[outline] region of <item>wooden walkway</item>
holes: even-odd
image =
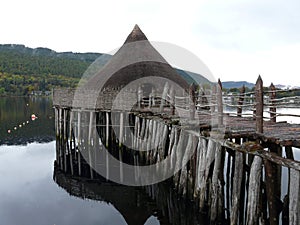
[[[162,98],[152,95],[142,97],[141,90],[136,90],[136,99],[129,99],[137,104],[128,111],[118,109],[110,110],[112,99],[106,99],[105,104],[93,109],[72,105],[70,99],[54,99],[57,144],[56,161],[61,170],[72,175],[96,177],[97,165],[104,169],[105,174],[109,177],[114,168],[121,181],[127,171],[122,167],[111,168],[109,161],[98,165],[96,159],[107,157],[103,148],[107,148],[118,161],[134,165],[152,165],[170,158],[170,163],[164,172],[173,171],[173,186],[178,194],[195,202],[200,211],[207,214],[212,224],[243,224],[247,225],[266,224],[274,225],[283,224],[300,225],[300,162],[293,159],[300,146],[300,125],[283,122],[276,122],[276,108],[282,107],[285,100],[276,99],[271,91],[269,101],[265,101],[261,78],[259,78],[256,87],[254,100],[247,100],[247,93],[238,94],[237,116],[231,116],[223,111],[224,104],[220,85],[207,96],[191,91],[187,102],[184,96],[172,96],[172,91],[166,89],[161,93],[155,93]],[[130,171],[128,177],[132,175],[132,179],[143,179],[139,171]],[[241,109],[249,106],[254,113],[244,115]],[[87,162],[91,166],[88,170],[84,166]],[[266,111],[270,114],[270,118],[265,118]],[[146,150],[138,153],[134,149]],[[108,94],[113,98],[116,94]],[[129,122],[126,127],[123,122]],[[209,101],[202,100],[210,97]],[[121,144],[126,142],[128,146]]]

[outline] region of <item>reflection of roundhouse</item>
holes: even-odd
[[[98,180],[98,181],[87,180],[81,177],[75,177],[66,174],[61,171],[56,167],[54,169],[54,174],[53,178],[58,185],[64,189],[71,195],[84,199],[89,199],[106,202],[112,204],[119,212],[123,217],[128,225],[143,225],[147,220],[150,217],[157,211],[155,204],[143,191],[135,187],[125,186],[102,180],[103,181]],[[159,224],[164,224],[162,220]]]

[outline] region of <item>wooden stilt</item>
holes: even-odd
[[[212,222],[213,223],[215,223],[218,219],[220,222],[221,218],[218,218],[218,213],[220,216],[221,212],[218,211],[219,207],[218,206],[223,196],[220,196],[221,184],[219,179],[219,175],[221,166],[221,155],[222,148],[220,144],[218,143],[219,144],[215,144],[215,154],[214,159],[215,159],[213,172],[212,179],[212,193],[211,197],[212,199],[210,213],[210,218]]]
[[[290,178],[289,201],[289,224],[292,225],[299,225],[300,223],[300,179],[300,171],[294,169],[290,169],[290,174],[291,180]]]
[[[81,176],[81,113],[82,112],[78,111],[78,129],[77,136],[78,134],[77,138],[78,146],[77,144],[78,148],[77,156],[78,164],[78,175]]]
[[[244,174],[242,173],[244,172],[243,165],[243,153],[237,152],[235,152],[235,164],[233,181],[232,194],[232,207],[231,211],[230,224],[233,225],[240,224],[238,223],[239,213],[243,213],[242,209],[239,208],[240,206],[241,186]]]
[[[248,200],[247,209],[247,220],[246,224],[249,225],[256,225],[258,220],[259,220],[259,207],[258,209],[260,193],[261,174],[262,160],[259,156],[255,156],[253,162],[251,166],[249,182]]]
[[[73,159],[73,153],[72,148],[73,150],[72,141],[72,127],[73,117],[73,113],[71,109],[70,111],[69,126],[69,157],[70,163],[71,175],[74,175]]]

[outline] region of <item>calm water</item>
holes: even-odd
[[[57,171],[54,167],[55,153],[54,120],[51,100],[47,98],[0,98],[0,175],[1,179],[0,192],[0,225],[58,225],[79,224],[123,225],[125,224],[140,225],[179,224],[206,224],[199,221],[195,213],[189,205],[180,200],[167,189],[165,185],[141,189],[117,185],[105,182],[99,183],[87,182],[82,179],[71,177]],[[33,113],[38,119],[32,120]]]
[[[0,192],[0,225],[69,225],[95,224],[108,225],[165,225],[169,224],[182,225],[206,224],[192,206],[177,197],[167,185],[161,184],[141,189],[113,184],[108,182],[93,182],[63,174],[54,167],[55,153],[54,118],[51,99],[47,98],[0,98],[0,175],[1,179]],[[288,118],[280,118],[292,122],[300,122],[298,117],[293,121]],[[286,181],[283,180],[283,192],[286,193]],[[287,178],[287,170],[283,170],[283,179]],[[300,150],[294,156],[300,159]],[[288,113],[300,114],[294,110]]]

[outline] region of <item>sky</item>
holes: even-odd
[[[121,46],[135,25],[138,24],[149,40],[174,44],[191,52],[204,62],[215,78],[219,78],[223,81],[242,80],[255,83],[259,74],[262,78],[266,87],[272,82],[276,84],[287,84],[295,86],[300,86],[300,24],[300,0],[184,0],[113,0],[109,1],[95,0],[87,0],[83,1],[75,0],[0,0],[0,44],[23,44],[29,47],[46,47],[56,51],[91,52],[107,53]]]

